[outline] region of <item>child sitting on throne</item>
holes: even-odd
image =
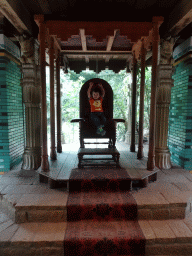
[[[87,93],[88,96],[91,109],[91,119],[96,127],[97,127],[97,129],[96,133],[102,135],[100,136],[104,136],[106,133],[106,132],[103,128],[106,122],[106,117],[104,116],[102,103],[105,95],[105,91],[102,85],[103,84],[94,85],[94,83],[92,82],[90,82],[89,87]]]

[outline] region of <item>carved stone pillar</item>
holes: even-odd
[[[142,41],[141,56],[141,75],[140,92],[140,106],[139,123],[139,137],[138,150],[137,157],[138,159],[142,159],[144,155],[143,150],[143,132],[144,114],[144,96],[145,78],[145,57],[146,51],[144,47],[144,41]]]
[[[42,142],[42,151],[41,166],[41,170],[44,172],[49,172],[48,149],[47,151],[47,114],[46,95],[46,70],[45,72],[46,66],[46,58],[45,54],[46,42],[46,28],[43,15],[42,15],[38,17],[39,25],[39,31],[40,51],[40,63],[41,83],[41,122],[42,128],[41,126]]]
[[[41,121],[40,98],[40,73],[39,66],[35,64],[26,63],[22,63],[22,69],[23,77],[21,82],[23,89],[23,101],[25,105],[26,137],[26,145],[23,156],[23,160],[22,169],[25,170],[35,170],[39,168],[41,164],[41,146],[40,135]]]
[[[137,71],[137,61],[135,57],[135,55],[134,53],[133,60],[133,69],[132,73],[133,77],[132,86],[132,121],[131,126],[132,124],[131,131],[131,141],[130,150],[131,152],[135,152],[135,132],[136,128],[135,130],[136,122],[136,87]]]
[[[57,151],[58,153],[62,153],[62,146],[61,135],[62,131],[61,126],[61,93],[60,76],[60,52],[58,52],[58,55],[56,61],[56,73],[57,93]]]
[[[158,82],[157,93],[157,97],[156,118],[156,128],[155,159],[155,164],[158,168],[163,169],[170,169],[171,167],[170,153],[167,144],[168,130],[169,108],[170,103],[171,99],[171,87],[173,86],[172,71],[172,65],[167,65],[169,64],[164,65],[162,64],[158,66],[158,77],[157,84]]]
[[[157,77],[157,68],[158,54],[159,34],[159,28],[158,21],[153,20],[153,31],[152,35],[153,39],[152,46],[152,70],[151,89],[151,95],[150,114],[150,121],[149,140],[149,149],[148,154],[147,169],[151,171],[153,171],[155,167],[155,134],[156,114],[156,97],[157,87],[156,83]]]
[[[54,84],[54,40],[51,36],[50,41],[50,46],[49,50],[50,58],[50,114],[51,138],[51,147],[50,156],[52,160],[56,160],[57,158],[55,144],[55,105]]]

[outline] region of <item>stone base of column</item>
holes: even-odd
[[[135,151],[135,146],[136,145],[132,144],[130,146],[130,152],[135,152],[136,150]]]
[[[148,171],[154,171],[155,167],[155,157],[154,153],[149,151],[148,153],[147,168]]]
[[[147,170],[152,171],[155,169],[155,157],[151,155],[152,156],[148,155],[147,168]]]
[[[52,150],[51,151],[50,156],[51,160],[56,160],[57,159],[56,148],[54,147],[50,149]]]
[[[140,148],[138,147],[137,159],[142,159],[144,157],[143,148],[143,147]]]
[[[135,134],[135,144],[132,145],[130,141],[131,146],[130,144],[130,150],[131,152],[135,152],[135,145],[138,144],[139,136],[137,132]]]
[[[44,172],[49,172],[49,166],[48,155],[44,155],[43,157],[42,155],[41,162],[41,171]]]
[[[41,149],[40,147],[38,148],[26,148],[23,155],[23,163],[21,169],[24,170],[34,170],[38,169],[41,165]]]
[[[171,155],[168,149],[155,149],[155,165],[160,169],[170,169],[171,167],[171,161],[170,159]]]
[[[62,153],[62,148],[61,144],[58,144],[57,147],[57,151],[58,153]]]

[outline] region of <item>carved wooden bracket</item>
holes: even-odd
[[[162,17],[153,17],[152,24],[152,28],[149,32],[149,35],[141,38],[133,45],[132,49],[133,50],[131,51],[135,53],[135,57],[138,61],[141,57],[142,46],[142,42],[144,42],[144,48],[148,51],[150,51],[152,47],[154,39],[160,41],[159,33],[156,35],[157,32],[156,27],[159,29],[160,26],[163,22],[164,18]]]
[[[49,28],[47,28],[46,23],[44,20],[44,15],[36,15],[35,14],[34,19],[39,28],[39,30],[43,23],[43,29],[42,33],[44,33],[45,39],[45,44],[46,48],[50,49],[52,47],[51,44],[52,38],[54,41],[53,45],[54,51],[54,57],[57,58],[58,54],[58,50],[60,53],[61,49],[61,46],[59,40],[56,35],[50,35],[49,30]],[[40,39],[40,34],[39,32],[38,39],[40,43],[41,37]]]

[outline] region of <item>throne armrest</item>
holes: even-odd
[[[125,120],[123,119],[115,119],[117,118],[113,119],[115,122],[125,122]]]
[[[71,123],[76,122],[81,122],[86,120],[83,118],[75,118],[77,119],[73,119],[70,121]]]

